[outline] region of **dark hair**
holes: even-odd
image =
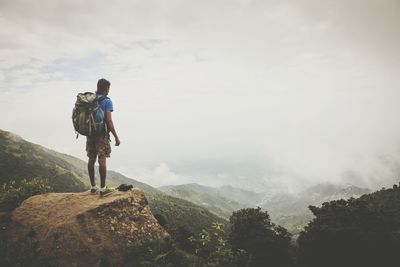
[[[109,90],[110,84],[111,83],[107,80],[103,78],[101,79],[99,79],[97,85],[97,92],[102,93],[104,93],[108,88]]]

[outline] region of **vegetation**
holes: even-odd
[[[249,259],[248,254],[245,250],[241,249],[232,249],[228,242],[224,238],[224,225],[219,223],[213,223],[211,229],[207,230],[203,229],[196,239],[193,235],[189,240],[192,242],[197,259],[196,266],[209,266],[232,267],[242,267],[249,266]]]
[[[163,227],[170,233],[174,240],[178,242],[180,247],[182,243],[183,249],[188,246],[183,244],[183,243],[187,243],[187,237],[200,233],[203,229],[207,229],[213,222],[217,222],[227,224],[227,221],[217,216],[206,209],[198,206],[188,201],[170,196],[161,193],[149,192],[145,191],[145,195],[148,200],[150,209]]]
[[[292,255],[292,248],[290,244],[290,234],[284,229],[271,223],[267,212],[262,212],[260,208],[255,209],[243,209],[236,212],[231,215],[230,220],[232,227],[229,233],[225,233],[224,224],[216,222],[212,223],[211,229],[203,229],[199,234],[188,237],[189,245],[185,247],[179,246],[175,239],[168,243],[161,241],[150,241],[134,249],[130,254],[129,259],[136,259],[130,262],[131,266],[183,266],[204,267],[208,266],[223,267],[253,267],[269,265],[279,267],[293,266]]]
[[[24,179],[20,181],[10,181],[5,183],[0,186],[0,210],[5,211],[11,210],[21,204],[23,200],[24,200],[34,195],[50,192],[52,189],[47,180],[37,178],[33,178],[28,180]]]
[[[272,223],[268,214],[266,211],[262,211],[260,207],[255,208],[250,208],[242,209],[233,213],[230,218],[231,230],[229,237],[229,241],[233,249],[242,249],[248,252],[250,256],[250,266],[265,266],[267,262],[270,266],[278,266],[283,267],[292,266],[293,262],[293,252],[291,246],[291,236],[285,228],[276,225]]]
[[[177,247],[175,242],[170,242],[162,240],[150,240],[137,247],[133,248],[129,254],[126,261],[128,266],[147,267],[185,267],[189,266],[196,267],[244,267],[248,266],[248,256],[246,252],[242,250],[232,250],[224,238],[224,233],[223,224],[218,223],[214,223],[211,229],[204,229],[196,236],[191,236],[189,240],[193,249],[192,253]]]
[[[333,267],[341,266],[346,267],[398,266],[397,250],[400,246],[400,189],[396,186],[392,189],[384,189],[374,193],[365,195],[358,199],[340,200],[325,202],[321,207],[309,206],[315,217],[301,234],[296,245],[292,243],[291,236],[284,228],[271,223],[268,213],[262,211],[259,207],[255,209],[241,209],[231,214],[230,221],[231,226],[229,233],[224,233],[223,224],[213,223],[211,229],[204,229],[198,234],[189,238],[190,243],[186,246],[178,246],[177,242],[153,241],[136,248],[136,251],[147,251],[147,253],[136,253],[137,260],[133,266],[191,266],[195,267],[216,266],[266,266],[283,267],[287,266],[308,267],[320,266]]]
[[[125,267],[161,267],[159,266],[168,267],[182,267],[193,266],[196,261],[193,255],[189,254],[178,248],[173,243],[162,240],[148,240],[140,245],[132,248],[130,252],[129,252],[125,261],[126,262]]]
[[[322,266],[331,267],[344,266],[360,266],[364,267],[381,266],[389,267],[394,266],[399,266],[398,251],[400,247],[400,190],[396,186],[392,189],[381,190],[372,194],[364,195],[358,199],[340,200],[323,203],[322,207],[309,206],[316,217],[305,229],[301,234],[298,241],[299,245],[299,263],[303,266],[311,267]]]

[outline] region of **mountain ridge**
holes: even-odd
[[[50,179],[50,183],[56,191],[82,191],[86,189],[90,186],[90,180],[87,173],[87,163],[80,159],[67,154],[58,152],[47,148],[38,144],[32,143],[24,139],[20,136],[14,133],[6,131],[0,129],[0,182],[5,182],[12,179],[17,179],[32,178],[36,176],[43,178]],[[160,192],[151,186],[136,180],[114,171],[108,169],[107,174],[107,182],[112,186],[116,186],[122,183],[129,183],[143,190]],[[74,186],[68,187],[66,183],[64,188],[59,186],[59,180],[53,181],[58,175],[74,184]],[[96,176],[99,176],[97,168],[96,169]]]
[[[227,219],[233,211],[243,208],[249,208],[258,206],[267,211],[275,223],[283,226],[293,233],[298,234],[313,217],[308,208],[309,205],[320,205],[325,202],[340,199],[357,198],[367,193],[373,192],[372,190],[351,185],[346,185],[327,183],[316,184],[296,194],[282,193],[271,195],[264,193],[257,193],[230,186],[211,187],[194,183],[189,184],[161,186],[157,188],[165,193],[175,197],[182,198],[207,208],[217,215]]]

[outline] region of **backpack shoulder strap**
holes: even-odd
[[[102,97],[97,98],[97,102],[100,102],[106,99],[110,99],[109,98],[105,96],[100,96]]]

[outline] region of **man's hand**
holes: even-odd
[[[112,112],[110,111],[106,111],[106,121],[108,128],[113,135],[115,139],[115,146],[119,146],[120,145],[120,141],[115,129],[114,126],[112,119]]]

